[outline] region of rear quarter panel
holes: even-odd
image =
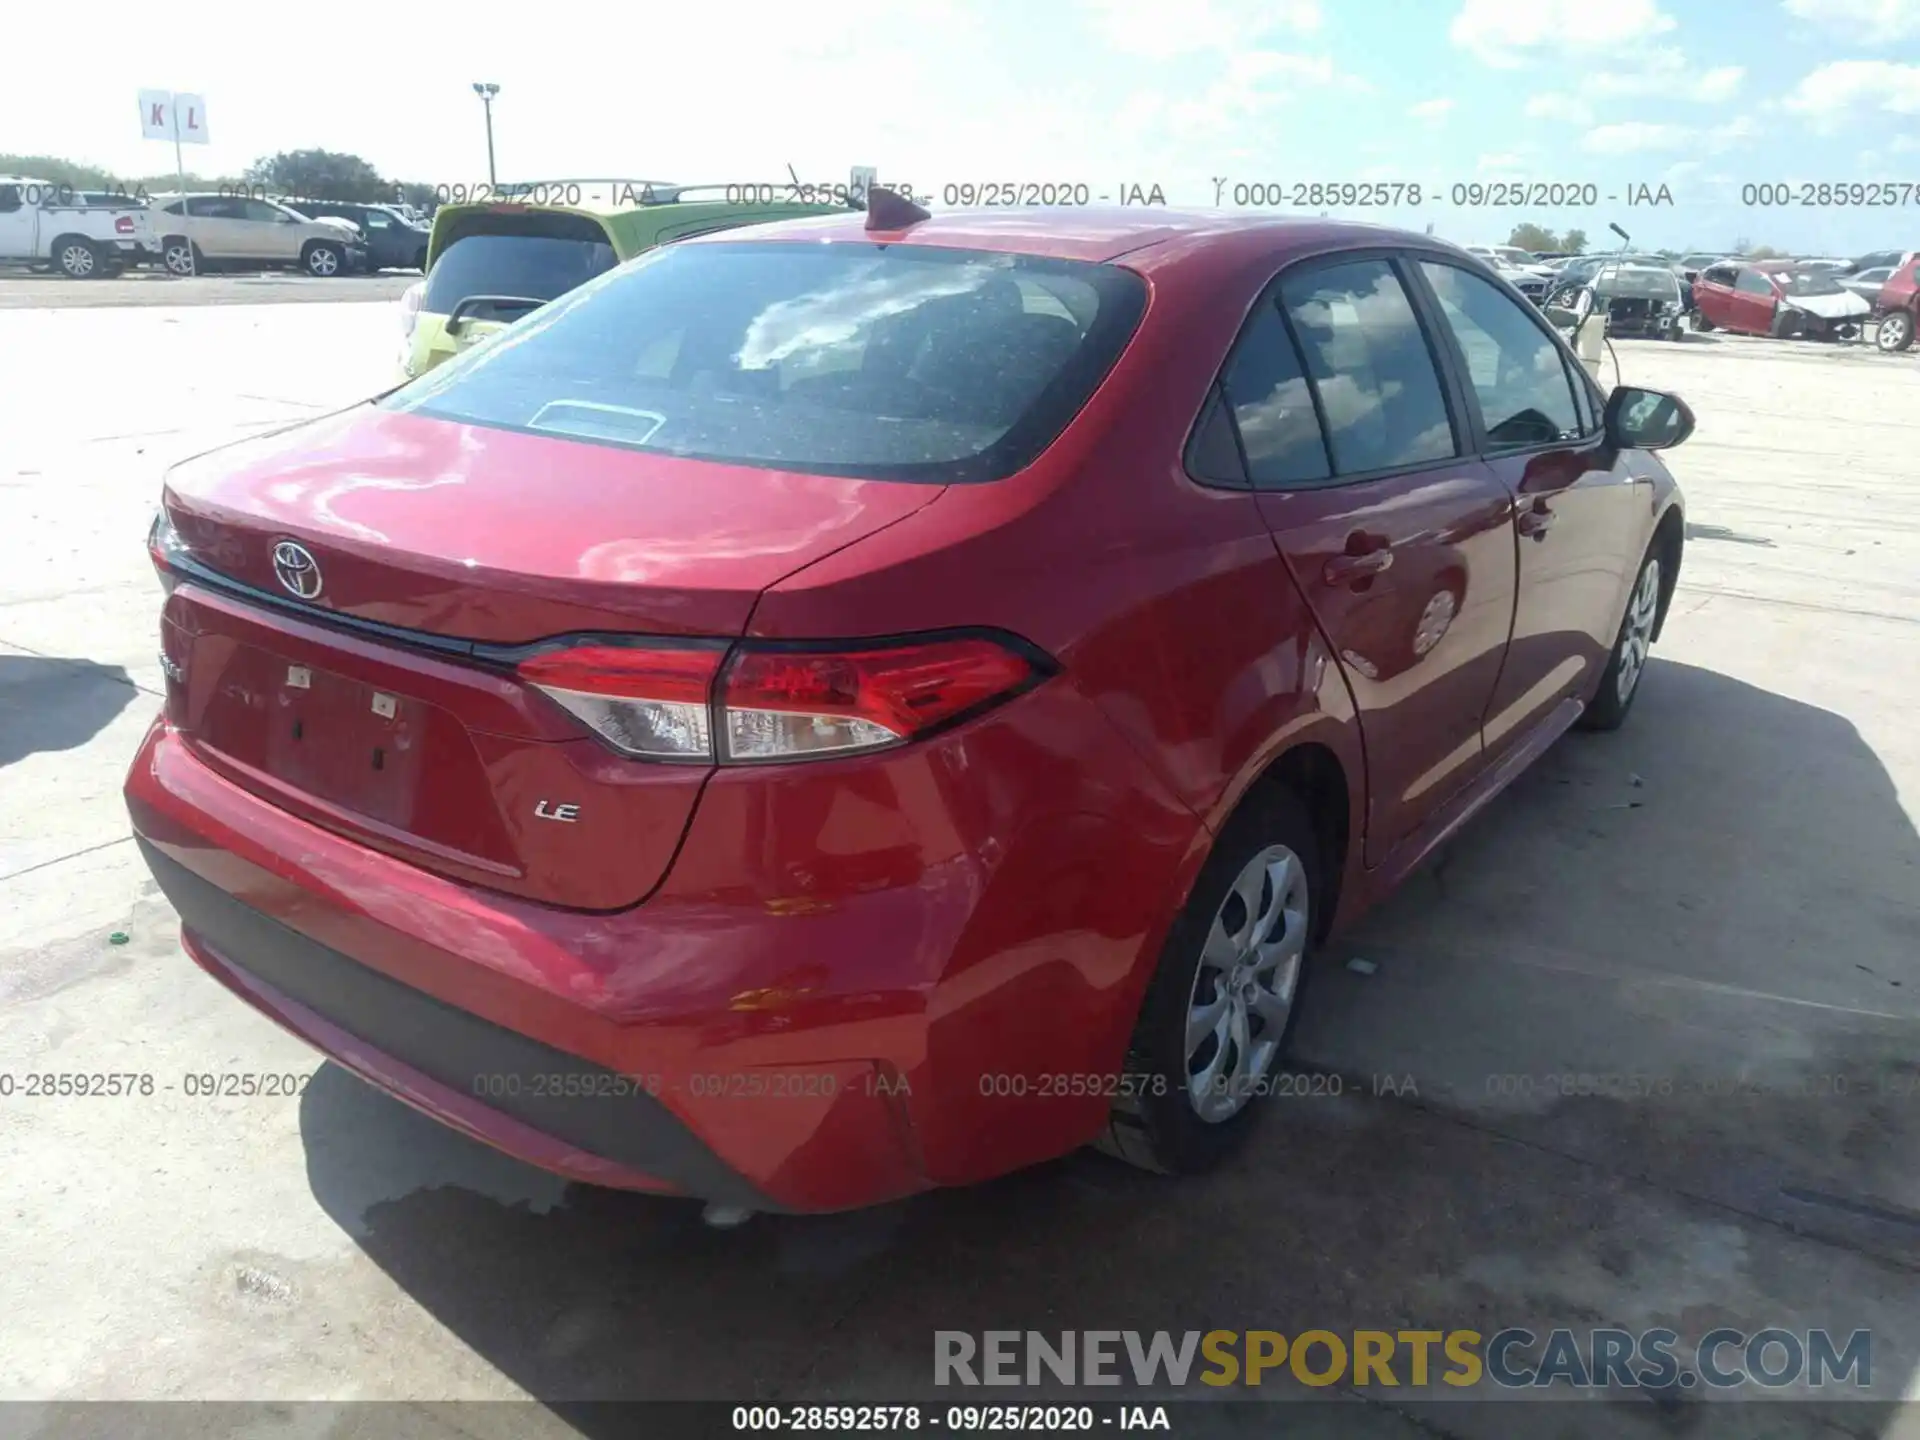
[[[994,1016],[998,1069],[1033,1076],[1060,1065],[1058,1028],[1030,1036],[1018,1015],[1059,1006],[1053,960],[1089,929],[1107,939],[1097,977],[1077,1008],[1083,1046],[1075,1065],[1114,1071],[1122,1064],[1142,991],[1217,830],[1271,763],[1296,744],[1319,743],[1335,755],[1347,777],[1349,814],[1364,816],[1364,761],[1350,696],[1249,492],[1208,489],[1190,480],[1180,462],[1187,434],[1217,368],[1275,260],[1229,238],[1226,266],[1175,266],[1151,272],[1152,300],[1132,344],[1076,421],[1031,468],[999,482],[949,487],[924,511],[788,577],[761,596],[747,633],[766,637],[811,638],[991,625],[1024,636],[1059,659],[1064,672],[1050,683],[1083,696],[1082,722],[1103,732],[1049,761],[1083,767],[1070,809],[1023,813],[1005,841],[1031,855],[1033,839],[1100,833],[1103,869],[1130,877],[1124,894],[1090,898],[1078,913],[1036,909],[1025,893],[1045,868],[1000,866],[979,906],[1008,920],[980,932],[979,951],[960,953],[928,992],[933,1010]],[[1164,791],[1191,816],[1182,835],[1114,832]],[[1068,1129],[1091,1136],[1107,1111],[1101,1096],[1061,1103]],[[1350,864],[1343,875],[1342,896],[1361,894]]]

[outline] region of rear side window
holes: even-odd
[[[1248,474],[1255,489],[1280,489],[1327,480],[1331,474],[1325,443],[1298,353],[1271,299],[1263,300],[1238,343],[1223,376],[1223,386],[1244,450]]]
[[[1490,450],[1503,450],[1575,438],[1582,431],[1561,349],[1523,309],[1486,281],[1455,266],[1422,260],[1421,269],[1432,288],[1446,324],[1457,343],[1481,414]]]
[[[928,247],[742,241],[666,246],[537,312],[511,330],[512,342],[481,345],[381,402],[404,411],[693,458],[816,473],[947,483],[997,479],[1033,461],[1079,411],[1129,341],[1145,307],[1145,284],[1137,275],[1113,266]],[[451,248],[430,273],[428,296],[450,257]]]
[[[1741,270],[1734,285],[1739,292],[1761,295],[1771,295],[1773,291],[1772,283],[1762,273],[1752,270]]]
[[[605,233],[590,221],[574,217],[553,217],[572,224],[552,227],[560,233],[469,233],[453,239],[433,261],[421,309],[434,314],[450,314],[461,300],[487,294],[543,302],[552,300],[615,268],[619,260]]]
[[[1344,476],[1440,461],[1458,453],[1438,373],[1408,297],[1387,261],[1364,259],[1283,277],[1281,293],[1323,412],[1335,471]]]

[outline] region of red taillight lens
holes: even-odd
[[[135,222],[131,216],[121,216],[116,219],[115,224],[116,233],[125,234],[132,234],[135,229]]]
[[[1045,659],[989,637],[966,636],[871,648],[803,649],[741,644],[714,693],[724,651],[722,647],[586,644],[539,653],[518,664],[518,677],[550,696],[619,752],[639,758],[753,763],[832,756],[895,746],[1016,695],[1051,672]],[[716,715],[722,732],[712,734]]]
[[[867,750],[899,743],[1025,688],[1039,677],[1033,662],[991,638],[967,637],[868,650],[831,652],[742,649],[729,668],[722,689],[726,760],[765,761]]]
[[[724,653],[720,648],[661,648],[585,645],[534,655],[516,667],[521,678],[548,695],[623,754],[654,759],[712,760],[709,696]]]

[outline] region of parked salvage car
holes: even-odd
[[[1912,346],[1920,313],[1920,254],[1914,254],[1894,271],[1872,300],[1876,347],[1885,352],[1903,352]]]
[[[994,1176],[1093,1142],[1160,1172],[1199,1170],[1228,1155],[1275,1093],[1319,941],[1395,886],[1571,726],[1618,727],[1644,685],[1684,551],[1681,495],[1657,454],[1694,425],[1677,396],[1593,385],[1541,316],[1463,251],[1423,235],[1339,221],[1110,209],[935,215],[876,187],[859,213],[705,235],[665,246],[556,298],[503,336],[368,404],[190,459],[169,471],[149,545],[164,584],[165,703],[125,782],[140,853],[180,916],[188,954],[243,999],[368,1080],[449,1125],[580,1181],[704,1197],[722,1210],[835,1211]]]
[[[1800,336],[1822,339],[1844,339],[1857,335],[1873,307],[1826,272],[1801,270],[1789,261],[1726,262],[1704,269],[1693,283],[1694,328],[1704,331],[1718,327],[1739,332],[1779,337]]]
[[[650,249],[684,237],[770,221],[845,212],[845,207],[778,202],[742,204],[726,191],[742,187],[678,186],[663,181],[603,182],[620,203],[557,204],[495,201],[441,205],[432,224],[426,259],[427,279],[401,297],[401,371],[415,377],[581,284]],[[519,187],[539,193],[560,187]]]
[[[279,203],[312,220],[335,219],[349,222],[357,228],[367,253],[367,267],[370,272],[391,268],[425,270],[429,233],[428,226],[407,219],[397,208],[387,205],[287,198]]]
[[[1864,298],[1871,305],[1876,305],[1881,291],[1894,272],[1893,267],[1883,266],[1835,276],[1839,284],[1844,288]]]
[[[1605,313],[1609,335],[1645,337],[1678,341],[1683,338],[1688,303],[1686,290],[1680,278],[1665,265],[1610,261],[1584,272],[1578,281],[1556,283],[1549,305],[1575,309],[1575,293],[1583,287],[1592,293],[1592,309]]]
[[[166,270],[178,275],[201,273],[210,268],[237,263],[298,268],[317,277],[334,277],[366,269],[366,250],[357,228],[346,220],[312,219],[270,200],[228,193],[158,194],[152,200],[153,225],[164,232],[162,252]]]
[[[140,264],[154,241],[146,207],[138,201],[123,198],[112,204],[97,204],[84,200],[70,185],[23,176],[0,176],[0,265],[18,265],[53,270],[71,279],[112,278],[131,264]]]

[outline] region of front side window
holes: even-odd
[[[393,409],[676,456],[805,472],[943,483],[997,479],[1031,462],[1080,410],[1131,338],[1145,305],[1145,285],[1136,274],[1113,266],[928,247],[744,242],[699,242],[659,249],[578,289],[380,402]],[[426,294],[458,251],[457,245],[434,263]]]
[[[1552,339],[1503,293],[1479,277],[1452,265],[1423,260],[1420,267],[1434,292],[1447,325],[1462,355],[1491,449],[1510,449],[1576,438],[1581,427],[1562,353]]]
[[[290,215],[296,213],[264,201],[248,199],[241,202],[244,209],[244,219],[258,223],[280,223]]]
[[[1772,285],[1768,278],[1758,271],[1742,269],[1739,273],[1734,287],[1741,292],[1758,295],[1772,295]]]
[[[1281,293],[1324,416],[1334,470],[1344,476],[1444,460],[1458,453],[1438,373],[1408,297],[1388,261],[1373,259],[1331,265],[1282,278]]]

